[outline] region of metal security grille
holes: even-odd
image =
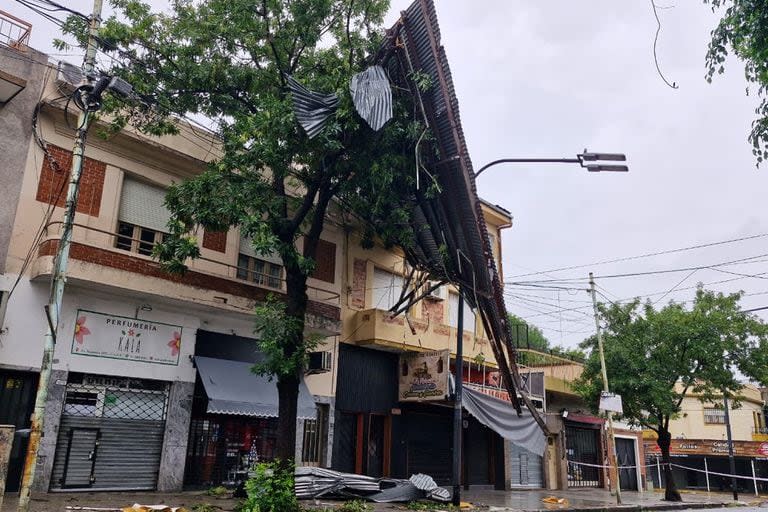
[[[52,489],[152,489],[156,487],[167,412],[169,385],[164,382],[99,376],[71,373],[66,389],[53,470]]]
[[[322,465],[323,461],[324,446],[327,439],[328,405],[319,404],[317,408],[318,414],[316,419],[310,419],[304,420],[302,451],[302,464],[316,466]]]
[[[593,467],[601,464],[599,453],[599,430],[572,426],[566,426],[566,450],[568,462],[568,487],[602,487],[602,474],[600,468]]]

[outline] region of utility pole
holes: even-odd
[[[48,324],[48,329],[44,339],[44,348],[39,379],[31,421],[30,437],[26,457],[18,507],[19,512],[26,512],[29,507],[31,489],[34,481],[40,442],[42,435],[45,409],[54,353],[57,331],[59,324],[74,220],[82,171],[86,138],[92,115],[91,109],[87,108],[80,111],[77,123],[78,128],[73,151],[73,156],[61,233],[54,262],[53,276],[48,304],[45,308]],[[90,24],[88,42],[83,67],[84,74],[89,83],[93,85],[96,53],[96,39],[100,24],[103,0],[94,0],[94,4]],[[86,89],[78,88],[75,93],[86,97],[90,94]],[[89,105],[90,101],[83,101],[82,104]]]
[[[593,306],[594,316],[601,368],[604,392],[609,393],[609,388],[604,353],[601,327],[600,327],[598,310],[596,297],[595,284],[592,271],[589,275],[590,290]],[[610,443],[613,446],[609,448],[609,474],[612,483],[615,487],[616,491],[617,504],[622,504],[619,476],[619,471],[616,454],[616,448],[613,421],[613,413],[607,410]]]
[[[455,371],[455,388],[454,411],[452,469],[453,485],[452,504],[457,507],[460,507],[461,497],[461,479],[462,437],[462,419],[463,371],[463,320],[464,300],[463,295],[459,293],[458,303],[457,324],[457,341]]]
[[[729,411],[728,398],[726,390],[723,390],[723,403],[727,437],[729,463],[732,483],[733,500],[738,501],[738,495],[737,482],[734,457],[732,435]]]

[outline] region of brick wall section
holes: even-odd
[[[36,197],[38,201],[50,204],[55,203],[59,208],[64,206],[72,162],[72,152],[53,145],[48,145],[49,152],[58,166],[53,165],[49,157],[45,156],[41,170]],[[80,184],[78,200],[76,211],[95,217],[99,215],[104,182],[106,171],[106,163],[85,157]]]
[[[444,322],[444,312],[443,301],[426,298],[420,302],[422,302],[422,316],[429,319],[430,323],[433,325],[442,325]]]
[[[217,291],[258,301],[265,301],[268,294],[285,297],[281,293],[260,288],[245,282],[239,282],[190,270],[183,275],[174,275],[163,271],[158,263],[126,254],[73,242],[70,249],[70,257],[74,259],[169,281],[180,283],[198,288]],[[309,300],[306,312],[325,317],[334,321],[340,321],[340,308],[333,305]],[[55,254],[58,244],[58,240],[49,240],[40,245],[38,256],[51,256]]]
[[[335,279],[336,259],[336,244],[319,238],[315,257],[316,267],[311,277],[330,283],[334,283]]]
[[[353,271],[351,295],[351,304],[353,308],[361,309],[365,308],[367,265],[365,260],[355,259],[353,263]]]
[[[227,231],[212,231],[205,229],[204,231],[202,244],[204,248],[222,253],[226,253]]]

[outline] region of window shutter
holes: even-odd
[[[335,282],[336,244],[320,239],[319,238],[315,256],[316,266],[311,277],[320,280],[331,283]]]
[[[164,204],[165,196],[165,189],[125,176],[123,183],[119,213],[119,220],[158,231],[166,232],[170,217],[170,213]]]
[[[265,255],[257,253],[253,246],[250,239],[245,238],[241,236],[240,239],[240,243],[239,252],[246,255],[260,260],[265,261],[282,266],[283,264],[281,257],[276,252],[269,255]]]
[[[373,301],[372,308],[383,310],[389,310],[395,303],[399,299],[403,284],[403,277],[387,271],[376,268],[374,270],[374,280],[372,294]]]

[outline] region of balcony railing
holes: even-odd
[[[32,25],[31,24],[4,11],[0,10],[0,44],[22,51],[25,51],[29,43]]]
[[[190,264],[190,270],[193,271],[233,280],[261,288],[277,291],[285,291],[286,278],[269,275],[263,275],[264,281],[269,283],[279,279],[279,286],[272,286],[260,285],[260,280],[248,279],[243,279],[237,276],[245,274],[250,275],[256,274],[252,270],[205,257],[198,257]],[[73,223],[74,227],[102,234],[111,237],[109,243],[97,245],[73,238],[73,242],[91,246],[95,248],[113,251],[118,254],[122,254],[148,261],[157,261],[140,252],[118,248],[117,243],[118,239],[124,244],[134,246],[147,241],[136,238],[128,238],[126,235],[76,223]],[[307,295],[310,300],[338,306],[340,305],[340,293],[326,289],[307,285]],[[196,261],[210,263],[221,269],[221,272],[211,272],[195,266]],[[61,225],[62,221],[55,221],[46,224],[46,231],[54,226]],[[41,240],[40,246],[51,238],[47,240]]]
[[[768,427],[754,427],[753,426],[752,431],[753,434],[757,434],[768,435]]]

